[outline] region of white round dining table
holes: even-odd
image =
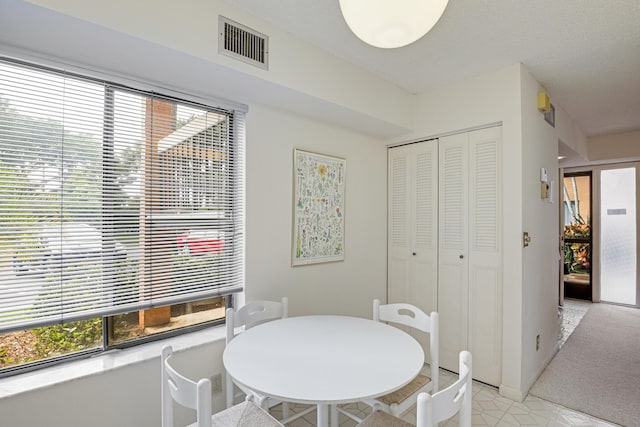
[[[393,326],[363,318],[334,315],[313,315],[286,318],[267,322],[249,329],[238,335],[225,347],[223,361],[226,370],[236,382],[262,395],[289,402],[317,405],[317,425],[323,427],[329,426],[329,406],[359,401],[363,399],[381,396],[401,388],[417,376],[424,364],[424,352],[420,344],[407,333]],[[332,425],[337,425],[337,411],[331,410]]]

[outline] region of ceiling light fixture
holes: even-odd
[[[366,43],[379,48],[395,48],[404,46],[414,42],[423,36],[434,27],[444,12],[449,0],[339,0],[340,7],[345,20],[349,27],[356,36]]]

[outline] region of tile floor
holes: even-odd
[[[571,299],[565,299],[565,303],[563,307],[559,308],[559,316],[561,317],[560,344],[559,342],[560,348],[564,343],[571,334],[589,308],[591,302],[583,300]]]
[[[612,424],[529,395],[522,403],[513,401],[498,394],[497,388],[474,381],[473,386],[473,414],[472,425],[477,426],[511,427],[516,426],[585,426],[612,427],[617,425]],[[590,303],[584,301],[567,299],[563,308],[559,310],[559,321],[561,321],[560,346],[566,341],[588,309]],[[290,423],[287,427],[308,427],[315,426],[316,416],[315,411]],[[369,410],[366,405],[358,404],[352,404],[344,407],[357,416],[366,416]],[[440,370],[440,381],[441,387],[445,387],[455,381],[456,375],[444,370]],[[356,422],[340,414],[340,427],[355,427]],[[442,427],[457,426],[457,416],[439,425]],[[415,423],[415,408],[403,417],[410,422]],[[295,404],[291,410],[296,410]]]

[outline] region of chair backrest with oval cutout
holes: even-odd
[[[172,346],[165,346],[162,350],[161,360],[162,370],[162,427],[173,427],[173,402],[174,400],[181,405],[188,408],[196,410],[197,418],[196,427],[211,427],[211,418],[212,414],[211,399],[211,384],[209,380],[205,378],[196,382],[189,379],[180,374],[171,366],[170,362],[173,352]]]
[[[459,356],[459,377],[452,385],[434,394],[422,393],[418,396],[417,411],[417,427],[429,427],[436,426],[439,422],[444,421],[452,417],[459,412],[459,425],[462,427],[471,427],[472,397],[472,357],[470,352],[466,351],[462,351]]]

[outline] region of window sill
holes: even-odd
[[[170,343],[175,351],[179,351],[200,346],[222,340],[226,338],[224,326],[216,326],[199,331],[119,350],[111,350],[86,359],[67,362],[62,364],[16,375],[8,378],[0,379],[0,399],[52,386],[77,379],[103,373],[126,366],[160,357],[162,346]]]

